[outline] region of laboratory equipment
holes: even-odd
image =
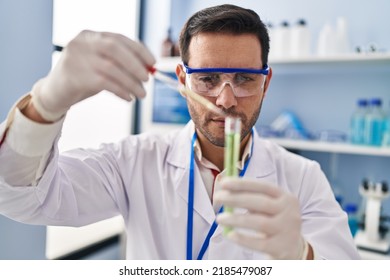
[[[340,55],[347,54],[351,52],[350,41],[348,32],[348,28],[347,19],[344,17],[339,17],[334,27],[329,21],[325,23],[321,30],[318,38],[317,49],[317,54],[320,56],[325,56]]]
[[[307,25],[307,22],[303,19],[299,19],[297,23],[293,26],[291,28],[291,43],[290,41],[291,47],[291,57],[306,57],[310,55],[311,53],[310,47],[311,45],[311,36],[310,31]]]
[[[384,128],[383,133],[382,142],[382,146],[386,147],[390,147],[390,113],[388,110],[385,114]]]
[[[337,54],[347,54],[351,52],[351,46],[348,31],[348,26],[347,19],[344,17],[340,17],[337,19],[336,28],[336,50]]]
[[[224,161],[224,165],[226,176],[231,177],[238,177],[238,170],[237,165],[239,158],[240,151],[241,129],[241,118],[227,117],[225,120],[225,138]],[[233,209],[229,207],[224,207],[224,211],[229,213],[233,212]],[[224,234],[230,233],[231,228],[229,227],[224,227]]]
[[[357,214],[358,210],[358,208],[356,204],[352,203],[349,203],[345,205],[344,209],[348,216],[348,222],[349,226],[352,236],[355,236],[359,226],[359,219]]]
[[[330,56],[335,54],[336,52],[336,40],[335,36],[336,32],[333,27],[330,23],[326,23],[322,28],[320,32],[318,37],[317,50],[317,54],[320,56]]]
[[[388,227],[385,226],[385,221],[389,218],[383,215],[381,205],[383,200],[389,197],[390,193],[386,182],[375,183],[364,180],[359,188],[359,192],[366,200],[366,205],[365,212],[361,226],[361,229],[358,230],[355,236],[355,243],[359,248],[383,253],[388,253],[390,248],[390,236],[388,231]]]
[[[368,101],[365,99],[359,99],[357,102],[357,107],[355,111],[352,115],[351,117],[350,130],[350,141],[354,144],[364,144],[365,122],[366,116],[368,112]]]
[[[382,139],[384,127],[385,118],[384,117],[384,113],[382,109],[382,100],[379,98],[372,98],[370,104],[372,108],[366,117],[365,130],[365,144],[373,146],[382,146]]]
[[[314,138],[318,140],[318,141],[338,143],[342,143],[346,141],[347,137],[346,133],[341,131],[330,129],[324,129],[326,130],[322,130],[314,134]]]
[[[173,40],[172,39],[172,28],[168,28],[166,37],[163,41],[161,47],[161,56],[164,57],[169,57],[174,56],[174,48],[175,44]]]
[[[273,54],[274,58],[279,59],[281,59],[288,58],[290,54],[291,29],[288,21],[282,21],[280,25],[274,27],[271,40],[273,43]]]
[[[286,138],[299,139],[309,139],[310,135],[303,125],[303,124],[299,119],[297,115],[291,111],[285,109],[270,125],[271,129],[280,135]]]

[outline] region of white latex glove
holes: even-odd
[[[148,49],[141,44],[119,34],[103,32],[83,31],[72,40],[64,49],[60,59],[54,69],[44,78],[38,81],[34,86],[32,92],[32,101],[35,107],[44,119],[51,121],[58,120],[74,104],[80,101],[98,93],[103,90],[107,90],[126,100],[131,101],[133,96],[142,98],[146,95],[142,83],[148,80],[148,72],[146,67],[155,64],[155,59]]]
[[[249,211],[243,214],[233,213],[222,213],[217,216],[217,223],[223,226],[229,226],[234,228],[226,237],[241,245],[267,254],[276,259],[301,259],[304,251],[305,242],[301,235],[301,219],[299,203],[296,197],[284,192],[276,186],[246,178],[224,178],[221,182],[221,189],[214,194],[214,201],[230,207],[247,209]]]

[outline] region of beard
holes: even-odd
[[[221,137],[216,135],[212,130],[209,125],[212,122],[212,118],[215,117],[215,114],[209,112],[205,114],[203,118],[198,112],[201,111],[194,108],[193,104],[188,103],[188,107],[190,115],[195,125],[196,130],[206,137],[206,139],[214,145],[220,147],[225,147],[225,136]],[[226,116],[240,118],[241,120],[241,141],[250,133],[253,127],[257,121],[260,114],[263,99],[262,99],[258,108],[249,119],[243,112],[236,112],[234,107],[227,109],[222,109],[226,114]]]

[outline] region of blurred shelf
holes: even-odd
[[[278,68],[278,72],[282,73],[288,71],[285,73],[291,74],[305,72],[307,72],[307,67],[313,66],[322,69],[327,72],[331,72],[340,71],[344,67],[348,68],[348,71],[357,71],[359,72],[367,68],[360,66],[358,67],[354,64],[363,64],[367,66],[375,66],[375,69],[389,71],[390,69],[390,52],[384,53],[362,53],[360,54],[354,53],[342,55],[326,56],[311,56],[296,58],[277,59],[270,57],[269,60],[270,67]],[[159,70],[169,72],[174,72],[177,64],[181,63],[181,57],[160,57],[156,65]],[[302,66],[307,66],[302,69],[296,68],[297,65]]]
[[[377,62],[390,63],[390,53],[364,53],[360,54],[354,53],[342,55],[324,56],[310,56],[298,58],[275,59],[269,58],[271,64],[306,64],[327,63],[335,63],[358,62]]]
[[[270,59],[269,65],[274,69],[274,72],[279,74],[294,75],[320,74],[320,73],[328,75],[330,74],[337,75],[341,74],[345,75],[347,74],[351,75],[367,73],[390,73],[390,53],[368,53],[361,54],[351,53],[351,54],[328,56],[311,56],[299,58],[277,59]]]
[[[336,143],[316,141],[299,140],[295,140],[278,138],[265,138],[278,144],[288,149],[293,149],[309,151],[324,152],[334,153],[351,154],[361,155],[378,156],[383,156],[387,157],[390,156],[390,148],[386,147],[373,147],[358,145],[354,145],[347,143]]]
[[[306,57],[288,58],[284,58],[282,59],[269,57],[269,60],[273,63],[281,64],[288,63],[306,63],[329,62],[348,62],[353,61],[351,62],[358,61],[356,62],[363,61],[390,61],[390,52],[379,52],[375,53],[353,53],[338,55],[321,56],[311,55]],[[160,57],[158,62],[172,62],[176,63],[181,62],[181,58],[178,56],[173,57]]]

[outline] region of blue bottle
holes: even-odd
[[[368,101],[365,99],[359,99],[357,102],[357,107],[355,111],[352,115],[351,117],[350,128],[350,139],[351,143],[356,144],[364,144],[365,122],[366,116],[368,112]]]
[[[347,213],[348,217],[348,222],[349,226],[352,236],[356,236],[355,235],[359,227],[358,210],[358,208],[356,204],[350,203],[345,206],[345,212]]]
[[[384,124],[384,128],[382,140],[382,146],[386,147],[390,147],[390,109],[385,116]]]
[[[384,128],[384,120],[385,122],[384,113],[382,110],[382,100],[379,98],[373,98],[370,102],[371,108],[370,112],[366,115],[365,130],[365,144],[373,146],[382,146],[382,140]]]

